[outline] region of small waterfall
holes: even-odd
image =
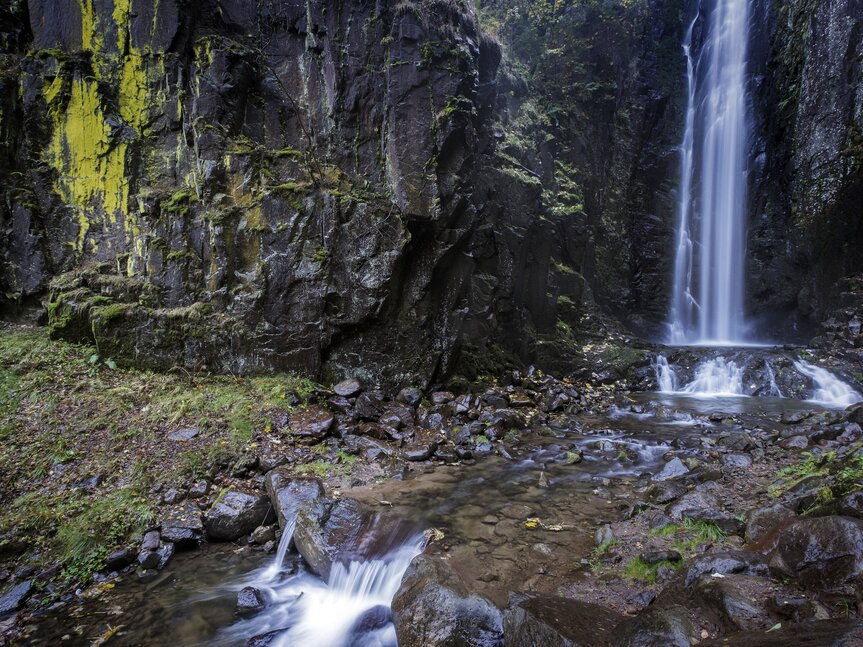
[[[769,380],[769,388],[768,395],[780,398],[784,398],[784,396],[776,381],[775,374],[772,366],[769,361],[765,360],[765,371]]]
[[[737,396],[744,395],[743,388],[743,368],[738,366],[734,361],[726,361],[724,356],[705,361],[696,368],[695,379],[681,390],[681,393],[705,397],[716,396]]]
[[[268,567],[255,573],[241,586],[252,586],[262,592],[267,600],[267,608],[254,617],[239,621],[223,631],[217,645],[244,644],[250,637],[275,632],[270,647],[285,647],[299,645],[306,647],[397,647],[397,639],[389,608],[410,563],[424,548],[428,540],[423,534],[414,535],[376,557],[338,561],[332,564],[329,580],[325,582],[302,568],[293,574],[284,572],[284,561],[293,535],[294,525],[289,523],[282,536],[277,555]]]
[[[826,406],[843,408],[855,403],[863,401],[863,396],[833,374],[827,370],[811,364],[803,360],[793,362],[797,371],[809,378],[815,383],[816,388],[809,401]]]
[[[698,13],[687,31],[683,46],[687,61],[688,99],[684,138],[681,147],[681,175],[672,300],[669,319],[669,337],[672,344],[709,344],[726,345],[743,341],[745,336],[744,307],[744,278],[746,226],[748,119],[746,93],[746,55],[748,35],[748,0],[701,0]],[[710,8],[713,4],[706,22],[706,35],[699,53],[693,53],[693,32],[703,10]]]
[[[654,370],[656,374],[656,378],[659,392],[666,393],[673,393],[677,391],[677,377],[673,368],[669,363],[667,359],[664,355],[657,355],[653,365]]]

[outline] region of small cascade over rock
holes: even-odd
[[[694,379],[682,388],[677,388],[678,380],[675,370],[669,363],[666,357],[658,354],[654,364],[659,392],[673,394],[690,395],[700,397],[744,396],[743,381],[743,367],[732,360],[727,360],[721,356],[705,361],[697,367]]]
[[[811,364],[801,359],[793,363],[796,370],[812,380],[815,384],[816,388],[809,401],[829,407],[845,407],[863,401],[863,396],[833,374],[825,369]]]
[[[424,549],[427,539],[423,534],[413,534],[406,540],[397,540],[392,546],[373,557],[347,557],[333,562],[327,582],[302,567],[292,570],[286,568],[286,558],[293,538],[296,521],[295,517],[285,528],[275,558],[269,566],[252,574],[244,584],[247,590],[259,592],[265,602],[263,611],[256,616],[239,621],[223,631],[224,644],[242,644],[251,636],[257,636],[248,644],[264,644],[274,647],[301,645],[308,647],[397,647],[397,638],[392,619],[391,604],[409,564]]]

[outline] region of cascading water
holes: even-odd
[[[664,355],[657,355],[653,365],[657,378],[658,390],[663,393],[689,395],[700,397],[709,397],[740,396],[745,395],[743,388],[743,368],[739,366],[733,361],[728,361],[723,357],[719,357],[703,362],[697,367],[693,381],[678,390],[678,379],[675,371]]]
[[[657,355],[654,362],[653,367],[656,374],[656,378],[659,391],[665,393],[673,393],[677,391],[677,376],[675,372],[664,355]]]
[[[709,17],[705,40],[697,56],[693,51],[693,34],[700,17],[696,17],[690,25],[683,46],[687,58],[688,102],[684,138],[681,148],[681,181],[678,211],[678,225],[672,301],[669,322],[669,336],[671,344],[728,345],[745,341],[744,303],[744,269],[746,218],[748,120],[746,94],[746,58],[748,27],[748,0],[716,0]],[[698,15],[707,3],[715,0],[702,0]]]
[[[831,407],[845,407],[863,401],[863,396],[825,369],[813,365],[803,360],[794,361],[795,369],[815,382],[816,388],[809,401]]]
[[[237,622],[223,631],[215,644],[244,644],[249,637],[272,633],[271,647],[302,645],[306,647],[397,647],[397,639],[391,619],[390,606],[410,561],[423,550],[427,540],[422,534],[412,536],[376,557],[334,562],[327,582],[302,569],[292,574],[285,572],[284,562],[293,534],[293,524],[289,524],[282,535],[276,557],[269,566],[252,574],[240,586],[252,586],[263,594],[267,601],[267,608],[257,616]]]

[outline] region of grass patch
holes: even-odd
[[[96,352],[93,348],[49,339],[45,329],[10,327],[0,329],[0,482],[0,532],[14,532],[33,547],[20,560],[35,565],[61,564],[65,576],[86,581],[108,553],[123,543],[150,521],[158,501],[148,504],[144,496],[155,483],[174,485],[213,474],[214,467],[227,465],[272,439],[284,443],[287,438],[272,430],[272,421],[282,418],[306,400],[317,385],[293,374],[244,378],[207,374],[192,374],[182,369],[164,372],[114,368],[108,361],[90,361]],[[165,436],[181,427],[198,427],[199,435],[185,443],[169,442]],[[76,488],[76,484],[99,474],[105,477],[92,493]],[[350,461],[337,455],[338,469],[346,469]]]
[[[820,502],[825,502],[835,497],[840,497],[860,489],[863,484],[863,443],[857,443],[841,456],[834,451],[818,454],[807,452],[803,454],[801,460],[794,464],[780,470],[768,489],[768,495],[777,499],[804,480],[812,477],[821,477],[824,481],[824,486],[819,494]]]
[[[647,564],[640,556],[627,563],[622,572],[622,576],[630,581],[643,582],[649,584],[655,584],[657,580],[657,572],[660,567],[665,566],[674,570],[678,570],[683,566],[683,562],[678,562],[662,561],[655,564]]]

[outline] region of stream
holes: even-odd
[[[337,563],[327,584],[307,570],[299,556],[282,541],[283,556],[274,557],[231,545],[205,545],[202,550],[180,554],[154,581],[141,585],[131,574],[93,600],[77,601],[39,619],[27,645],[93,645],[114,628],[111,645],[245,645],[252,637],[276,631],[272,642],[248,643],[277,645],[387,647],[397,644],[388,608],[408,565],[425,544],[424,530],[433,529],[438,538],[433,549],[446,551],[451,565],[474,590],[502,608],[515,591],[551,592],[579,580],[582,563],[594,547],[596,525],[618,520],[642,498],[640,493],[671,456],[698,457],[722,434],[757,428],[767,430],[779,428],[781,415],[798,410],[823,411],[819,404],[780,398],[697,395],[671,392],[622,395],[605,411],[566,418],[566,424],[534,427],[523,434],[508,458],[493,455],[472,465],[429,465],[398,478],[342,492],[403,521],[400,531],[386,541],[374,538],[382,547],[376,559]],[[249,618],[236,615],[238,593],[251,585],[266,597],[267,609]]]

